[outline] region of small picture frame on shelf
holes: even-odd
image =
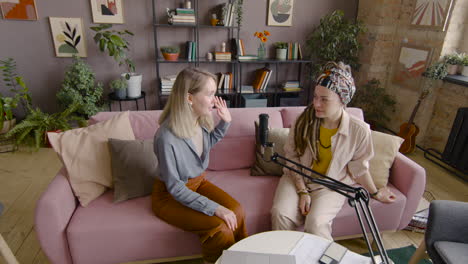
[[[2,0],[0,3],[0,7],[3,19],[10,20],[38,20],[37,10],[35,0]]]
[[[400,44],[400,51],[395,63],[394,68],[392,82],[412,90],[418,91],[419,87],[419,83],[421,79],[422,74],[428,66],[432,53],[432,49],[428,47],[410,44]]]
[[[81,57],[87,57],[86,46],[85,44],[86,42],[84,38],[83,29],[82,19],[80,18],[49,17],[50,24],[52,37],[54,45],[55,53],[57,57],[71,57],[74,55]]]
[[[267,26],[292,26],[293,8],[294,0],[269,0],[268,4],[267,21]]]
[[[124,24],[123,7],[122,0],[90,0],[91,7],[93,19],[93,23],[103,23],[120,24]]]

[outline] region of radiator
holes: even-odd
[[[459,108],[455,119],[446,145],[444,151],[442,155],[442,160],[464,173],[468,173],[468,107],[463,108]]]

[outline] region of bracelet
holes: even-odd
[[[374,193],[371,193],[370,196],[373,197],[374,197],[379,193],[380,189],[376,189],[378,190]]]
[[[303,188],[296,191],[297,194],[303,193],[307,193],[308,195],[308,192],[306,188]]]
[[[302,192],[297,192],[298,195],[308,195],[310,194],[306,191],[300,191]]]

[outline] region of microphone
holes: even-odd
[[[268,123],[269,115],[264,113],[263,113],[259,115],[259,133],[260,149],[260,153],[264,161],[270,162],[274,153],[273,147],[274,149],[274,144],[271,142],[267,142],[268,140],[268,130],[269,132]]]

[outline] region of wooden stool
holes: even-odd
[[[7,244],[0,232],[0,253],[3,257],[5,260],[7,264],[19,264],[16,258]],[[0,203],[0,216],[1,216],[3,209],[3,204]]]

